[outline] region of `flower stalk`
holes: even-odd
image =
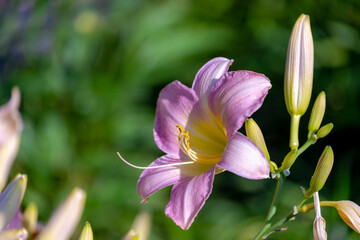
[[[263,228],[261,229],[255,237],[254,240],[262,239],[260,238],[265,235],[265,233],[269,230],[272,225],[272,220],[276,213],[278,204],[280,199],[281,192],[286,176],[282,173],[276,175],[277,183],[277,184],[272,202],[269,209]]]

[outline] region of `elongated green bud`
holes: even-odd
[[[318,130],[316,134],[317,136],[317,138],[323,138],[329,134],[333,128],[334,125],[331,123],[329,123],[325,125]]]
[[[308,126],[309,136],[311,136],[311,134],[317,131],[320,127],[325,112],[326,104],[326,96],[324,91],[322,91],[317,97],[314,104],[311,114]]]
[[[93,240],[93,234],[91,226],[88,222],[86,222],[84,227],[81,233],[79,240]]]
[[[255,143],[262,151],[267,159],[268,160],[270,160],[270,156],[268,151],[266,145],[262,132],[260,128],[257,124],[252,118],[248,118],[245,122],[245,128],[247,137]]]
[[[334,159],[334,155],[331,147],[327,146],[320,157],[318,162],[314,173],[311,179],[309,189],[305,192],[305,197],[309,198],[316,192],[320,191],[324,185],[331,171],[333,165]]]
[[[285,157],[281,166],[281,170],[283,170],[290,169],[290,168],[293,164],[295,161],[297,157],[297,152],[299,151],[295,150],[293,150],[289,152]]]

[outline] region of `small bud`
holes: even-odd
[[[348,226],[352,228],[355,231],[360,234],[360,208],[358,205],[351,201],[347,201],[343,200],[344,201],[337,201],[334,206],[337,210],[340,216]]]
[[[316,134],[317,136],[317,138],[323,138],[329,134],[333,128],[335,126],[331,123],[329,123],[325,125],[318,130]]]
[[[299,151],[295,150],[293,150],[289,152],[285,157],[281,166],[281,170],[283,170],[283,171],[287,169],[290,169],[293,164],[295,161],[297,157],[297,152]]]
[[[268,161],[270,161],[270,156],[268,151],[266,145],[262,132],[260,128],[257,124],[252,118],[248,118],[245,122],[245,128],[247,137],[252,141],[261,149]]]
[[[310,182],[310,187],[305,194],[305,197],[309,198],[310,197],[316,192],[320,191],[324,185],[331,171],[333,165],[334,159],[334,157],[332,149],[330,146],[327,146],[320,157],[313,175]]]
[[[38,210],[35,204],[34,203],[30,203],[26,208],[23,214],[23,222],[24,226],[28,231],[31,236],[36,230],[37,223],[38,217]]]
[[[311,96],[313,80],[313,73],[314,51],[312,35],[310,25],[310,20],[309,16],[302,14],[297,20],[293,28],[289,42],[287,54],[284,82],[285,104],[290,115],[302,115],[306,112]]]
[[[86,222],[84,227],[81,233],[81,235],[79,239],[80,240],[93,240],[93,234],[91,226],[88,222]]]
[[[326,102],[326,97],[325,92],[321,92],[317,97],[313,106],[309,122],[308,127],[309,135],[310,135],[318,130],[320,126],[325,112]]]
[[[18,174],[14,179],[4,190],[0,195],[0,231],[1,231],[8,225],[15,215],[18,210],[24,195],[26,189],[27,181],[27,177],[26,175]]]
[[[51,239],[64,240],[69,239],[77,224],[82,214],[86,198],[86,194],[83,190],[79,188],[75,188],[67,198],[64,202],[61,203],[52,215],[49,221],[44,227],[38,236],[37,240],[47,240]]]

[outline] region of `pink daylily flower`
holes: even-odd
[[[269,177],[270,170],[268,162],[261,150],[250,140],[238,131],[246,119],[260,107],[271,86],[269,79],[263,75],[249,71],[241,71],[227,72],[233,60],[218,57],[208,62],[200,69],[195,78],[192,88],[187,87],[178,81],[174,81],[165,87],[160,93],[157,103],[154,131],[154,136],[157,146],[167,154],[152,162],[141,175],[137,184],[139,194],[144,202],[155,192],[169,185],[173,185],[170,200],[165,209],[165,214],[184,230],[189,228],[211,193],[215,174],[226,170],[248,179],[263,179]]]

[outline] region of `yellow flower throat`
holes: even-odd
[[[202,154],[197,152],[192,149],[191,149],[189,141],[190,137],[188,131],[185,132],[184,128],[180,125],[176,125],[179,130],[179,134],[178,139],[181,150],[195,162],[205,164],[213,164],[213,165],[217,163],[221,160],[222,154],[211,154],[213,155],[207,154]]]

